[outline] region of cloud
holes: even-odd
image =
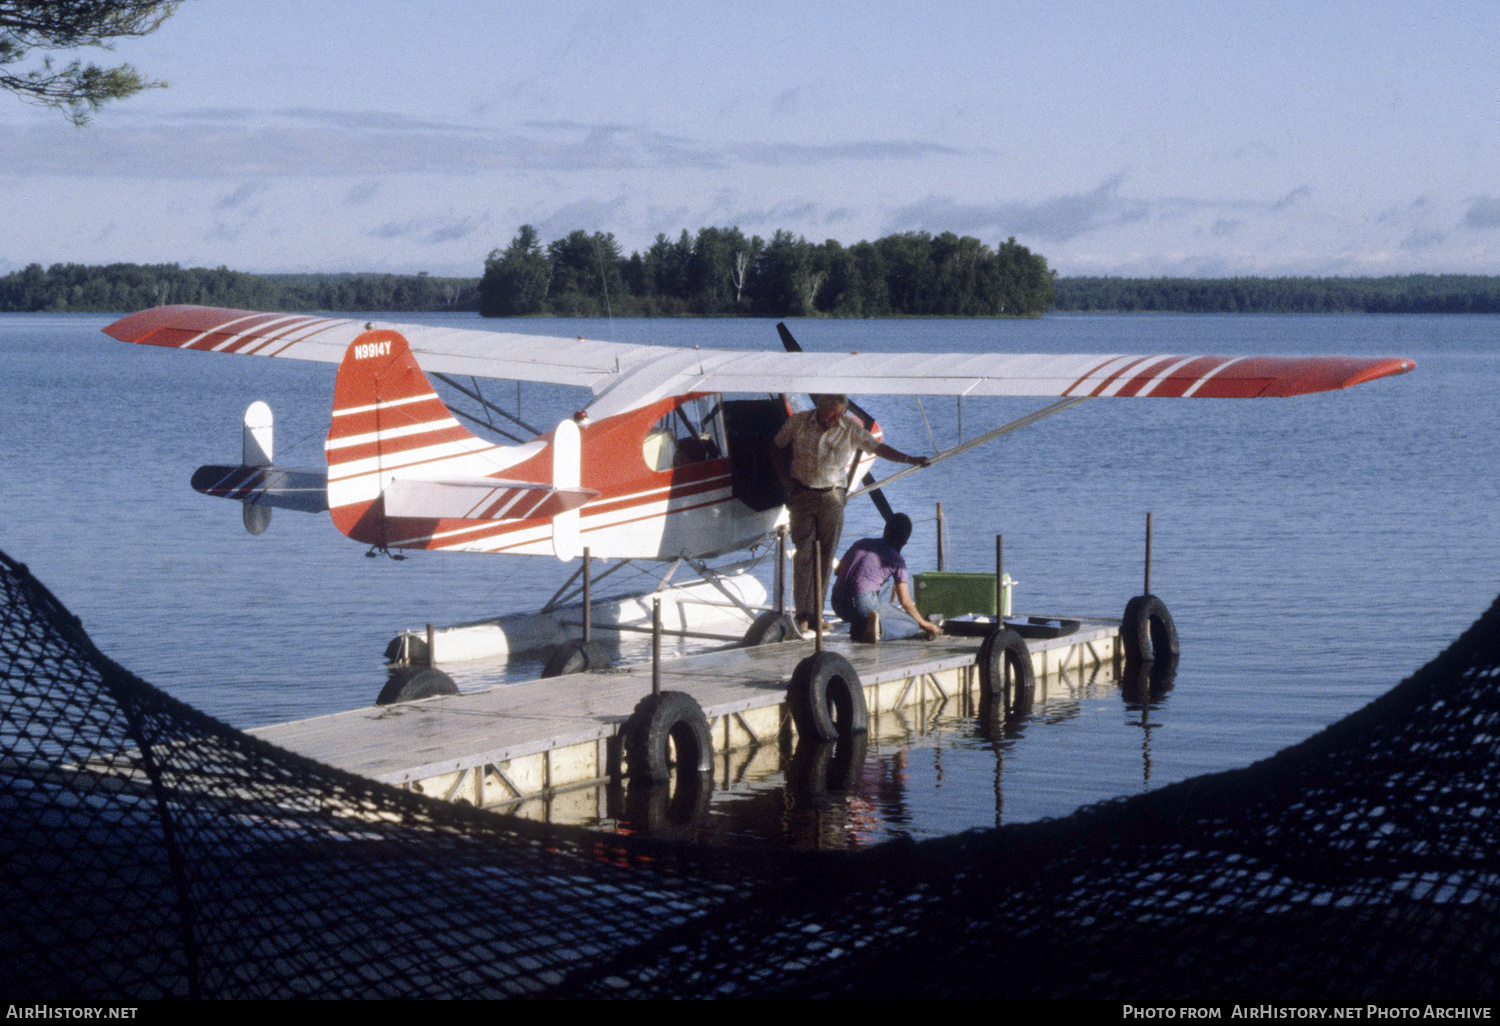
[[[1214,237],[1227,238],[1232,236],[1244,224],[1244,220],[1240,218],[1218,218],[1209,230]]]
[[[704,225],[712,218],[705,219],[684,206],[677,206],[669,208],[653,206],[647,206],[642,222],[645,232],[651,236],[660,233],[671,232],[675,233],[685,228],[686,225],[695,220]]]
[[[1411,231],[1400,243],[1400,248],[1411,251],[1417,251],[1430,248],[1444,241],[1446,237],[1445,233],[1424,227],[1420,227]]]
[[[460,218],[417,218],[389,221],[367,232],[369,236],[383,240],[406,239],[432,245],[463,239],[473,234],[488,220],[487,215],[478,219],[468,216]]]
[[[374,197],[379,190],[380,184],[375,181],[366,181],[357,184],[350,188],[345,197],[345,204],[353,206],[363,205]]]
[[[735,157],[747,163],[771,166],[812,165],[841,161],[883,162],[915,160],[934,155],[952,155],[971,152],[933,143],[888,141],[851,141],[847,142],[814,145],[790,143],[764,144],[744,144],[727,148],[720,159]]]
[[[1312,190],[1309,186],[1303,185],[1292,190],[1284,196],[1274,202],[1271,206],[1271,211],[1280,211],[1290,208],[1309,196]]]
[[[367,234],[373,237],[386,240],[404,238],[411,238],[424,229],[421,220],[410,219],[405,221],[390,221],[374,229],[370,230]]]
[[[247,108],[195,108],[162,114],[159,119],[168,123],[217,125],[230,124],[254,124],[261,125],[279,120],[345,129],[366,130],[372,129],[406,131],[448,131],[461,126],[378,111],[352,111],[299,107],[265,109]]]
[[[212,243],[218,242],[237,244],[243,239],[245,229],[243,225],[237,226],[231,226],[222,221],[215,221],[213,226],[203,237],[203,241]]]
[[[1418,252],[1431,249],[1445,241],[1447,233],[1436,228],[1437,212],[1435,206],[1427,196],[1419,196],[1408,203],[1387,208],[1374,217],[1375,223],[1403,233],[1397,245],[1399,249],[1409,252]]]
[[[241,207],[252,198],[270,187],[264,182],[248,182],[241,185],[228,194],[222,197],[215,205],[218,210],[229,210]]]
[[[812,86],[800,85],[785,89],[776,95],[772,102],[772,111],[778,117],[786,117],[796,114],[808,101],[812,95]]]
[[[608,232],[613,230],[628,202],[625,196],[604,200],[585,199],[566,204],[547,214],[533,215],[518,223],[532,223],[544,240],[550,241],[564,236],[573,230],[598,231]]]
[[[1463,223],[1467,228],[1490,229],[1500,227],[1500,198],[1494,198],[1487,196],[1475,197],[1465,214]]]
[[[1088,193],[1057,196],[1032,203],[962,204],[949,197],[932,197],[891,211],[887,231],[923,230],[974,233],[986,232],[1055,241],[1067,241],[1101,229],[1144,221],[1149,217],[1151,204],[1146,200],[1123,198],[1118,194],[1123,175],[1116,175]]]
[[[766,208],[756,209],[741,209],[730,214],[727,219],[727,223],[754,231],[783,228],[793,230],[798,226],[808,227],[821,222],[823,209],[817,202],[801,199],[789,199]]]
[[[1390,207],[1376,215],[1375,219],[1376,223],[1398,226],[1405,226],[1419,223],[1425,219],[1428,213],[1429,203],[1426,197],[1419,196],[1406,205]]]
[[[437,122],[377,112],[352,112],[298,107],[261,111],[237,108],[203,108],[161,119],[117,118],[82,133],[52,122],[0,127],[0,164],[13,174],[133,178],[262,178],[416,173],[487,174],[499,171],[578,171],[638,168],[726,168],[737,165],[806,166],[839,161],[870,162],[915,161],[931,156],[970,152],[922,141],[858,140],[824,143],[718,143],[621,123],[585,123],[566,120],[532,121],[504,128]]]
[[[480,227],[480,221],[472,217],[464,217],[435,227],[428,232],[423,240],[429,244],[436,244],[466,238],[474,233]]]

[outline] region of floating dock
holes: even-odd
[[[647,663],[490,687],[480,691],[362,709],[253,729],[248,732],[270,743],[355,774],[442,799],[564,822],[583,822],[599,816],[600,786],[623,774],[623,727],[639,700],[652,691],[652,666]],[[744,751],[776,753],[796,737],[785,694],[795,666],[814,651],[812,640],[714,651],[664,660],[661,665],[661,689],[687,692],[697,700],[708,718],[716,754]],[[825,649],[845,656],[859,673],[874,734],[878,735],[881,716],[923,703],[952,699],[963,712],[979,707],[978,638],[944,637],[932,641],[898,640],[872,645],[851,643],[846,635],[825,636]],[[1123,659],[1118,620],[1082,619],[1076,632],[1060,637],[1027,641],[1039,693],[1061,673],[1089,672]]]

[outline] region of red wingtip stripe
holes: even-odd
[[[1150,357],[1142,357],[1132,360],[1105,377],[1105,379],[1088,394],[1092,397],[1097,397],[1107,390],[1124,375],[1133,371],[1144,362],[1153,359]]]
[[[1377,358],[1323,357],[1306,361],[1314,365],[1292,368],[1276,378],[1260,395],[1267,396],[1287,396],[1347,388],[1381,378],[1409,372],[1415,368],[1415,361],[1405,358]]]
[[[1132,397],[1163,372],[1179,361],[1180,357],[1174,356],[1165,356],[1151,359],[1130,376],[1130,380],[1126,382],[1112,393],[1121,397]]]
[[[281,337],[311,328],[316,332],[344,321],[316,317],[186,305],[155,307],[129,315],[103,328],[105,333],[121,341],[167,347],[211,350],[221,347],[228,351],[238,351],[256,343],[264,344],[265,334]]]
[[[1115,359],[1115,357],[1111,356],[1093,366],[1084,374],[1078,378],[1066,389],[1062,393],[1063,396],[1069,396],[1073,395],[1075,390]]]
[[[1408,358],[1314,357],[1248,357],[1240,360],[1220,374],[1207,381],[1194,395],[1209,398],[1285,397],[1344,389],[1383,377],[1404,373],[1414,369],[1416,363]]]

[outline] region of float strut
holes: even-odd
[[[652,694],[658,696],[661,692],[661,641],[662,637],[661,604],[660,598],[653,598],[652,628]]]
[[[586,646],[591,640],[591,560],[590,547],[583,547],[582,568],[583,592],[582,601],[582,641]]]
[[[777,555],[775,579],[776,599],[776,611],[778,615],[784,615],[786,603],[786,576],[785,572],[786,554],[786,538],[787,530],[785,526],[780,526],[777,531]]]

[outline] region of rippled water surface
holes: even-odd
[[[1149,708],[1126,702],[1107,675],[1053,687],[1030,718],[997,735],[951,709],[914,714],[874,736],[845,796],[815,801],[782,783],[802,770],[768,758],[725,765],[702,834],[852,844],[1065,814],[1082,804],[1257,760],[1313,733],[1380,694],[1443,649],[1500,591],[1500,317],[1053,315],[1038,321],[793,321],[806,349],[937,351],[1340,353],[1411,356],[1416,372],[1336,394],[1263,401],[1097,400],[891,487],[891,499],[920,522],[907,554],[915,570],[933,565],[931,509],[940,499],[950,519],[956,570],[992,567],[994,534],[1002,532],[1020,609],[1116,615],[1140,588],[1144,513],[1156,516],[1152,588],[1170,604],[1183,644],[1175,686]],[[111,318],[77,315],[0,315],[0,548],[24,562],[74,610],[106,653],[171,693],[237,726],[252,726],[369,705],[383,680],[381,651],[396,629],[537,608],[571,571],[553,560],[424,553],[402,562],[367,558],[323,517],[279,511],[268,534],[247,536],[235,505],[197,495],[186,484],[196,465],[238,459],[243,407],[264,398],[277,412],[278,461],[318,464],[329,417],[333,367],[125,346],[99,333]],[[772,322],[744,320],[584,321],[503,322],[505,330],[711,346],[777,348]],[[932,451],[914,400],[875,396],[867,402],[898,448]],[[983,400],[963,404],[963,433],[970,436],[1041,406],[1041,401]],[[584,394],[525,385],[521,412],[543,426],[583,404]],[[957,404],[939,399],[925,405],[938,446],[957,439]],[[454,666],[461,687],[477,687],[536,667]],[[878,531],[878,515],[856,499],[845,539]],[[473,316],[404,319],[496,327]]]

